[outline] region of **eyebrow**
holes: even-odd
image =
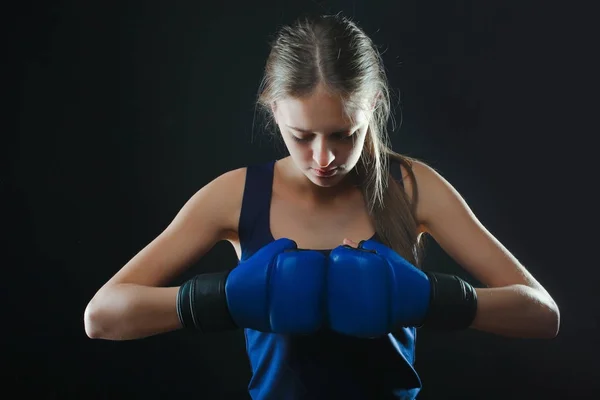
[[[342,129],[336,130],[330,133],[343,133],[350,132],[358,128],[360,126],[358,125],[356,126],[346,127]],[[303,133],[310,134],[315,133],[309,130],[299,128],[288,125],[285,125],[289,128],[297,131]]]

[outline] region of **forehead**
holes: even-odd
[[[289,125],[316,132],[340,129],[342,127],[349,127],[361,124],[366,118],[365,113],[356,107],[349,107],[339,96],[318,88],[314,92],[309,95],[295,98],[291,97],[280,100],[276,103],[279,116],[282,122]]]

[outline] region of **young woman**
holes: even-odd
[[[415,398],[422,386],[414,365],[416,329],[421,326],[448,330],[471,328],[513,337],[550,338],[557,336],[560,312],[552,298],[515,257],[484,228],[455,189],[426,163],[392,152],[385,129],[390,112],[387,82],[380,56],[368,36],[350,20],[338,15],[298,20],[295,24],[282,28],[271,46],[258,103],[270,115],[290,155],[278,160],[226,172],[195,193],[164,232],[144,248],[98,291],[85,310],[85,330],[90,337],[117,340],[140,338],[182,328],[197,329],[203,332],[244,328],[252,375],[248,390],[253,399],[308,399],[331,398],[356,399]],[[419,270],[422,234],[428,234],[486,288],[474,288],[458,277]],[[164,287],[223,239],[232,243],[240,262],[222,273],[200,274],[179,287]]]

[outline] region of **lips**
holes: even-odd
[[[336,169],[334,168],[330,169],[325,169],[327,170],[319,169],[313,169],[316,175],[322,177],[326,177],[331,176],[335,173]]]

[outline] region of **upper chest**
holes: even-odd
[[[269,213],[269,225],[272,236],[276,239],[284,237],[294,240],[299,248],[314,249],[331,249],[342,244],[344,237],[357,242],[372,237],[375,231],[372,220],[368,213],[365,201],[359,189],[353,190],[344,195],[326,202],[316,203],[306,199],[282,185],[274,184]]]

